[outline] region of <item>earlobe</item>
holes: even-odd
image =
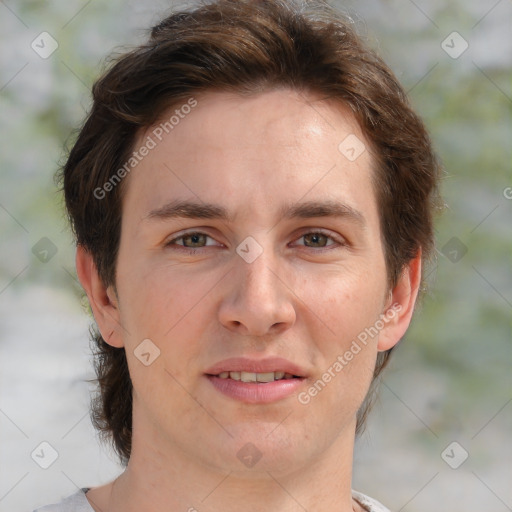
[[[391,293],[384,316],[386,321],[385,326],[379,334],[379,339],[377,347],[379,351],[385,351],[390,349],[398,343],[405,333],[410,324],[416,301],[421,281],[421,248],[417,254],[404,269],[396,285]]]
[[[104,340],[111,345],[119,348],[123,346],[122,333],[117,298],[112,287],[105,287],[98,273],[93,257],[85,247],[78,245],[76,255],[76,265],[78,277],[87,295],[97,325]]]

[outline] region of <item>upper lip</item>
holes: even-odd
[[[217,375],[222,372],[241,371],[255,373],[259,373],[276,372],[280,371],[300,377],[306,377],[306,373],[304,369],[293,363],[283,358],[277,357],[271,357],[263,359],[252,359],[244,357],[237,357],[223,360],[219,362],[207,369],[205,373],[211,375]]]

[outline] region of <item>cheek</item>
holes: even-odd
[[[120,274],[119,282],[123,284],[119,292],[122,299],[121,308],[122,324],[126,327],[125,336],[125,344],[130,345],[137,344],[143,339],[148,338],[154,341],[162,350],[171,343],[178,346],[184,332],[188,333],[187,338],[193,337],[200,327],[200,323],[196,319],[205,317],[201,314],[209,304],[208,291],[213,288],[218,277],[212,273],[199,276],[192,276],[183,269],[179,270],[171,265],[156,265],[152,267],[147,261],[143,265],[131,267],[129,274]]]
[[[198,355],[201,351],[201,346],[197,341],[202,339],[212,305],[208,292],[215,284],[213,277],[202,279],[193,279],[182,271],[178,272],[171,267],[155,267],[147,271],[147,262],[142,273],[135,266],[130,269],[130,278],[123,276],[123,288],[118,291],[122,299],[121,316],[124,329],[124,341],[135,394],[144,397],[143,402],[157,406],[160,400],[168,400],[171,395],[172,400],[181,404],[180,409],[190,407],[193,413],[193,406],[183,389],[197,365]],[[155,353],[159,355],[147,367],[140,355],[149,352],[152,361]],[[144,353],[139,347],[145,346]]]
[[[378,335],[372,328],[380,317],[383,297],[385,290],[385,277],[374,275],[369,270],[363,273],[334,272],[329,276],[315,280],[317,286],[311,286],[311,282],[306,282],[302,293],[305,298],[302,314],[310,339],[314,341],[314,350],[319,358],[318,363],[319,372],[313,380],[312,387],[307,393],[312,400],[317,400],[327,407],[344,415],[344,411],[357,409],[364,398],[372,378],[377,352]],[[304,403],[308,400],[308,396],[304,396]]]
[[[326,344],[342,349],[346,342],[358,335],[360,331],[375,322],[381,312],[382,305],[385,289],[385,277],[369,268],[355,269],[342,268],[331,270],[302,281],[300,296],[303,300],[305,307],[304,315],[317,317],[316,325],[322,326],[325,333]]]

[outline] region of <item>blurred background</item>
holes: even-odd
[[[442,191],[448,207],[437,224],[437,260],[428,271],[429,294],[425,296],[381,383],[380,394],[366,431],[357,442],[353,487],[380,500],[393,511],[424,512],[435,510],[512,511],[512,414],[511,339],[512,279],[511,275],[512,149],[511,107],[512,5],[510,0],[369,0],[332,2],[351,16],[359,31],[394,70],[429,129],[446,170]],[[99,485],[121,472],[109,448],[100,444],[88,418],[89,394],[93,388],[88,329],[91,321],[76,278],[73,241],[52,176],[63,158],[63,147],[90,107],[90,89],[110,52],[144,39],[147,29],[178,3],[159,1],[81,0],[35,1],[0,1],[0,93],[2,146],[0,169],[0,512],[23,512],[60,499],[81,487]]]

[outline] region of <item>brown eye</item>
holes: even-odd
[[[308,233],[310,234],[303,235],[304,245],[310,247],[323,247],[327,246],[329,241],[330,237],[322,233]]]
[[[208,236],[204,234],[200,233],[192,233],[181,237],[176,240],[182,240],[182,245],[185,247],[194,248],[203,247],[207,245],[206,243]]]

